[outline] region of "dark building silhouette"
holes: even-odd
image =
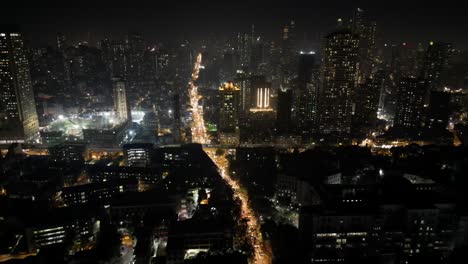
[[[299,57],[297,86],[294,92],[293,104],[295,121],[302,135],[310,135],[316,127],[317,119],[318,98],[319,86],[319,75],[320,73],[318,65],[316,63],[316,57],[315,52],[300,52]]]
[[[446,70],[448,66],[450,56],[453,51],[452,45],[448,43],[439,42],[435,42],[431,41],[426,51],[422,67],[421,77],[427,79],[428,83],[428,92],[426,96],[429,96],[429,90],[443,90],[443,82],[442,78],[444,70]]]
[[[172,132],[174,140],[174,143],[181,143],[182,139],[181,134],[181,125],[180,106],[180,99],[179,94],[175,94],[173,97],[173,125]]]
[[[376,21],[368,18],[363,9],[357,7],[354,12],[353,17],[351,23],[351,28],[352,32],[358,36],[359,40],[359,50],[358,55],[359,59],[358,78],[358,82],[360,83],[364,82],[366,78],[370,77],[373,73],[374,64],[375,56],[375,46],[376,25]]]
[[[284,91],[280,89],[278,92],[277,109],[277,128],[278,132],[282,133],[283,132],[287,132],[291,131],[291,124],[292,126],[291,117],[291,112],[293,96],[292,94],[292,90],[289,89]]]
[[[426,123],[427,127],[432,128],[445,129],[448,124],[450,113],[450,101],[451,97],[450,93],[434,91],[432,91],[430,95],[430,99]]]
[[[353,131],[361,133],[365,135],[376,125],[377,119],[377,114],[379,101],[379,97],[382,86],[382,81],[378,78],[368,78],[365,83],[360,84],[356,87],[355,92],[355,97],[353,121]]]

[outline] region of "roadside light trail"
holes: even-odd
[[[199,75],[199,71],[202,59],[202,55],[203,54],[199,53],[196,60],[191,78],[189,82],[189,96],[190,104],[192,111],[192,119],[193,119],[191,128],[192,136],[192,142],[196,143],[205,144],[209,144],[209,139],[206,132],[206,128],[203,115],[203,109],[201,105],[199,105],[199,100],[201,97],[198,92],[198,88],[195,84],[196,80],[197,80]]]
[[[237,181],[233,179],[229,173],[229,162],[225,153],[216,156],[216,149],[205,148],[205,151],[212,160],[217,166],[222,178],[232,187],[234,194],[234,198],[238,198],[241,202],[241,219],[247,219],[247,230],[245,239],[249,242],[253,249],[253,255],[249,262],[253,264],[270,264],[272,261],[272,254],[269,246],[263,239],[259,221],[256,215],[250,205],[247,192],[243,191],[241,187]],[[202,57],[201,53],[199,53],[196,60],[191,78],[189,82],[189,98],[192,111],[192,117],[193,121],[191,125],[192,139],[192,143],[199,143],[203,145],[209,144],[210,140],[207,134],[203,114],[203,108],[197,103],[201,97],[198,92],[198,87],[194,84],[198,78]]]
[[[241,187],[239,183],[230,176],[228,168],[229,168],[229,162],[225,154],[216,155],[216,149],[205,150],[205,151],[217,166],[221,175],[231,187],[234,193],[234,198],[239,198],[241,202],[241,219],[247,219],[247,229],[246,238],[253,248],[254,254],[248,263],[257,264],[268,264],[272,263],[272,255],[270,246],[264,242],[259,221],[249,203],[249,198],[247,193]]]

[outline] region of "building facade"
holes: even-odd
[[[4,29],[0,29],[0,121],[0,143],[15,143],[30,142],[39,139],[39,126],[29,69],[29,64],[26,56],[26,52],[21,34],[16,28],[8,28]]]
[[[116,114],[116,118],[121,122],[126,122],[131,119],[130,109],[128,104],[126,90],[125,86],[125,82],[120,80],[121,79],[114,78],[113,80],[114,98],[114,109]]]
[[[221,144],[231,145],[235,145],[239,143],[239,110],[240,88],[231,82],[226,82],[219,88],[221,99],[220,113],[219,128],[219,138]]]
[[[325,40],[324,60],[323,69],[323,85],[320,96],[320,130],[324,137],[330,138],[331,141],[339,142],[348,140],[351,128],[352,100],[352,94],[355,88],[358,53],[358,39],[351,31],[343,29],[332,33],[327,36]]]

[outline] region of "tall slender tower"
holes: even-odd
[[[351,127],[352,103],[352,93],[355,86],[358,55],[358,38],[349,30],[344,29],[333,32],[326,37],[325,44],[323,68],[323,85],[320,97],[320,129],[322,134],[331,141],[338,142],[348,141]]]
[[[173,126],[173,130],[172,132],[174,140],[174,143],[180,143],[182,142],[181,125],[180,106],[180,98],[179,94],[175,94],[173,98],[173,105],[174,111],[173,109],[174,116],[173,114],[174,121]]]
[[[240,88],[231,82],[225,82],[219,89],[221,97],[220,118],[219,130],[222,132],[229,132],[233,133],[238,127],[238,110],[239,102]]]
[[[292,91],[291,89],[287,89],[285,90],[279,89],[278,93],[277,108],[277,117],[276,124],[278,132],[282,133],[285,132],[289,132],[291,129],[291,112],[293,97]]]
[[[297,59],[296,48],[295,22],[291,19],[290,23],[283,28],[282,43],[281,58],[281,62],[283,78],[283,82],[287,82],[288,80],[292,79],[296,68]]]
[[[220,113],[219,126],[219,135],[220,143],[224,145],[235,145],[239,144],[240,137],[239,132],[239,119],[238,115],[239,111],[240,88],[231,82],[226,82],[219,88],[221,99]]]
[[[354,12],[351,27],[352,31],[359,39],[359,49],[358,53],[359,63],[358,74],[357,78],[359,83],[363,83],[365,79],[372,76],[374,66],[375,52],[375,44],[376,28],[377,26],[375,21],[370,19],[365,15],[364,10],[360,8],[356,8]]]
[[[296,123],[302,134],[311,134],[312,130],[315,130],[317,106],[318,99],[317,97],[319,85],[319,68],[316,62],[315,52],[311,51],[307,52],[300,51],[299,56],[297,86],[294,92],[293,106],[294,110],[294,118]]]
[[[32,88],[28,61],[26,57],[25,50],[21,34],[17,28],[11,26],[6,28],[0,28],[0,126],[0,143],[29,142],[33,141],[39,138],[39,126],[34,97]]]
[[[130,107],[129,107],[126,93],[125,82],[117,78],[113,78],[114,100],[114,109],[116,114],[116,118],[121,122],[131,121],[131,118]]]
[[[237,70],[236,77],[234,80],[236,87],[237,85],[240,89],[239,110],[239,114],[242,116],[246,114],[249,110],[251,106],[251,95],[250,74],[249,76],[247,67],[243,67],[243,69],[239,70]]]

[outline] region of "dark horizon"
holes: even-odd
[[[281,8],[272,7],[266,8],[255,7],[248,9],[237,7],[182,8],[168,7],[155,8],[85,8],[40,8],[6,9],[8,13],[0,18],[0,24],[11,23],[20,25],[31,46],[54,45],[57,32],[64,32],[71,43],[86,41],[92,46],[103,37],[119,40],[128,32],[141,33],[150,43],[179,41],[185,39],[197,41],[211,36],[225,38],[233,37],[236,32],[250,32],[251,25],[255,25],[256,32],[270,40],[280,40],[282,26],[292,19],[296,20],[298,39],[314,40],[331,31],[335,27],[337,18],[348,18],[352,16],[353,7],[327,8],[329,7]],[[432,41],[452,42],[456,48],[463,49],[468,48],[468,36],[463,33],[468,32],[468,20],[464,19],[468,10],[464,8],[434,8],[430,7],[420,8],[389,8],[363,7],[367,15],[372,16],[377,22],[378,31],[377,40],[379,44],[407,42],[424,43]]]

